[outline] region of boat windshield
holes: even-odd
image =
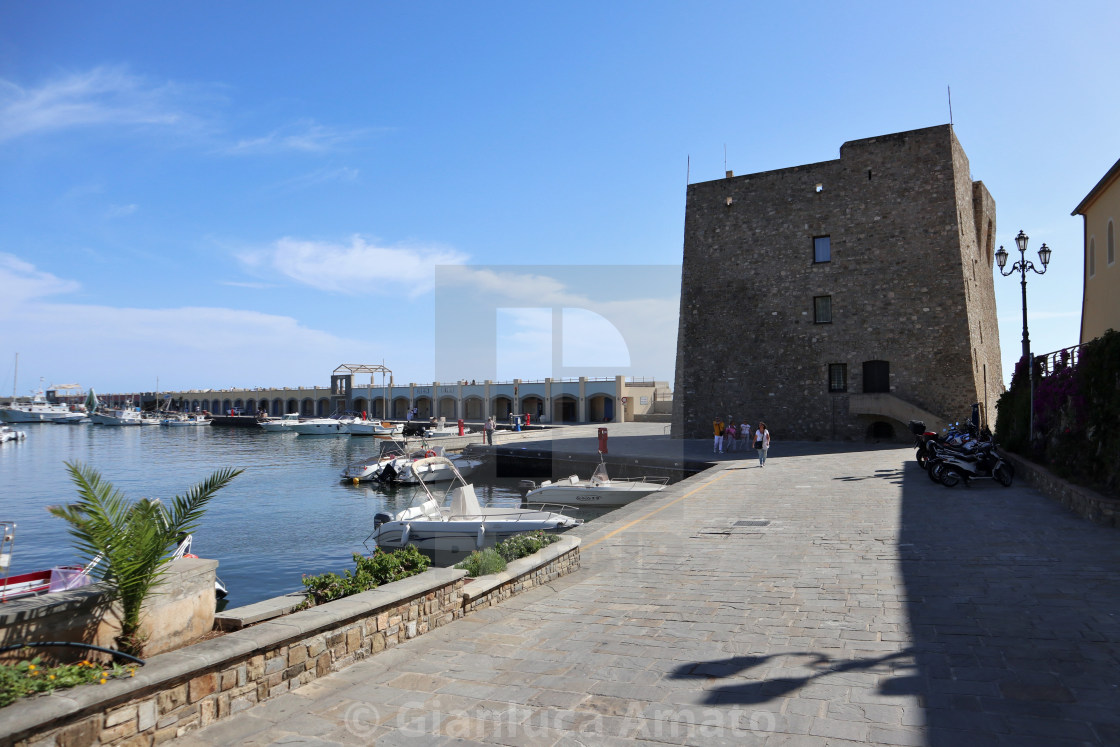
[[[403,455],[407,453],[408,449],[406,445],[400,442],[393,440],[381,441],[379,454],[380,456]]]
[[[590,483],[594,485],[605,484],[609,484],[611,480],[607,472],[605,463],[602,462],[597,465],[590,479]]]

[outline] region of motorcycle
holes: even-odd
[[[959,450],[946,447],[935,447],[936,456],[929,460],[928,469],[931,480],[952,488],[963,481],[967,487],[973,479],[994,479],[1005,487],[1010,487],[1014,478],[1014,466],[1003,458],[994,443],[972,440],[963,445]]]

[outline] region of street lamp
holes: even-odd
[[[1003,276],[1009,276],[1018,271],[1021,276],[1023,332],[1022,342],[1023,350],[1022,354],[1028,368],[1030,402],[1029,407],[1029,421],[1028,444],[1033,437],[1033,361],[1031,357],[1027,315],[1027,287],[1026,274],[1028,270],[1032,271],[1038,274],[1045,274],[1051,255],[1051,251],[1044,242],[1038,253],[1043,270],[1038,270],[1025,256],[1029,237],[1021,229],[1015,239],[1021,258],[1005,273],[1004,269],[1008,256],[1002,245],[996,253],[996,260],[1000,271]]]

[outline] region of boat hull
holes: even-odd
[[[664,485],[640,483],[598,486],[563,484],[548,485],[528,492],[522,501],[528,504],[551,504],[573,506],[620,506],[628,504],[664,489]]]
[[[461,561],[477,550],[493,547],[498,543],[517,535],[535,531],[543,531],[549,533],[561,533],[576,526],[570,519],[561,520],[545,520],[481,521],[476,520],[454,521],[429,521],[387,522],[379,527],[374,538],[379,549],[390,551],[413,545],[440,566],[452,565]]]

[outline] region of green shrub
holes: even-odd
[[[455,566],[456,568],[465,569],[470,577],[478,577],[500,572],[506,569],[507,565],[506,560],[493,548],[488,548],[481,551],[472,552],[469,557]]]
[[[44,666],[39,656],[27,661],[0,665],[0,707],[8,705],[19,698],[38,693],[49,693],[61,688],[68,688],[83,684],[98,682],[104,685],[110,678],[133,676],[138,666],[116,664],[106,665],[84,660],[78,663],[52,666]]]
[[[537,531],[516,535],[496,545],[497,552],[508,562],[534,554],[542,548],[559,540],[558,535],[546,533],[542,529]]]
[[[373,589],[381,585],[422,573],[429,567],[431,561],[414,546],[410,545],[387,554],[379,550],[368,558],[356,553],[352,556],[356,565],[354,572],[346,570],[342,576],[332,573],[304,577],[303,582],[308,594],[307,601],[300,608],[305,608]]]

